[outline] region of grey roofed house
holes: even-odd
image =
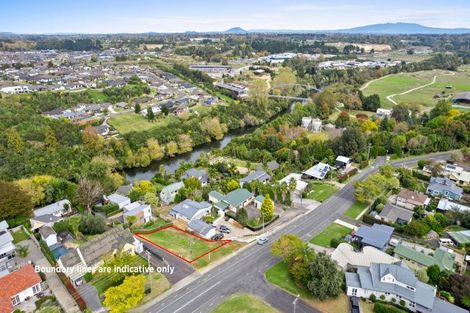
[[[456,104],[461,103],[463,103],[470,104],[470,91],[466,91],[468,92],[460,92],[456,94],[455,95],[452,100],[452,102]]]
[[[458,203],[452,202],[447,199],[440,199],[438,204],[437,209],[443,211],[455,210],[462,211],[470,211],[470,207],[466,206],[463,205]]]
[[[92,127],[96,130],[96,131],[98,134],[103,136],[108,134],[110,129],[108,125],[104,124],[101,125]]]
[[[241,179],[240,178],[240,183],[243,188],[243,184],[248,183],[252,181],[257,180],[261,182],[265,182],[269,180],[272,177],[265,172],[261,170],[258,170],[246,176]]]
[[[125,196],[118,194],[114,193],[106,197],[108,201],[109,201],[115,204],[119,205],[119,208],[123,208],[126,205],[130,204],[131,202],[129,198]]]
[[[331,169],[330,165],[321,162],[303,172],[305,175],[313,178],[323,180]]]
[[[202,169],[198,169],[193,168],[186,170],[182,177],[184,178],[188,178],[193,177],[197,178],[203,185],[207,184],[209,180],[209,176],[206,170]]]
[[[4,220],[0,221],[0,232],[2,232],[6,231],[9,227],[8,223]]]
[[[54,215],[61,215],[70,210],[71,206],[70,201],[66,199],[64,199],[38,209],[34,210],[33,213],[35,217],[51,214]]]
[[[193,220],[198,214],[199,213],[204,212],[210,210],[211,206],[211,204],[207,202],[197,202],[193,200],[189,199],[185,199],[185,200],[175,206],[170,210],[169,214],[175,217],[178,215],[182,216],[188,220]]]
[[[41,234],[43,238],[47,238],[48,236],[57,234],[54,230],[53,228],[46,226],[39,228],[39,233]]]
[[[160,198],[164,203],[168,204],[174,201],[174,199],[180,188],[184,187],[184,183],[180,181],[171,184],[164,187],[163,188],[160,193]]]
[[[387,203],[385,207],[384,207],[379,215],[382,218],[386,221],[391,223],[406,224],[410,222],[413,216],[413,211],[399,207],[389,203]]]
[[[273,172],[278,169],[280,165],[279,164],[277,161],[273,160],[274,161],[269,161],[267,164],[267,168],[271,171]]]
[[[205,222],[201,220],[195,219],[196,220],[192,220],[188,225],[189,229],[198,233],[204,236],[207,236],[208,233],[214,229],[214,226],[206,223]]]
[[[378,249],[383,251],[385,250],[392,235],[395,228],[386,225],[378,224],[374,224],[371,228],[371,226],[364,225],[360,227],[355,234],[355,236],[358,240],[363,246],[372,246]]]
[[[434,196],[441,196],[455,200],[461,199],[463,193],[463,189],[457,186],[454,182],[447,178],[441,177],[431,177],[430,182],[426,190],[426,192]]]

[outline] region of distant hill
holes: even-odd
[[[234,27],[232,28],[231,28],[225,31],[224,33],[235,34],[245,34],[249,32],[245,30],[240,27]]]
[[[470,33],[470,29],[466,28],[439,28],[429,27],[414,23],[384,23],[382,24],[377,24],[369,25],[347,29],[338,30],[333,32],[347,33],[354,34],[459,34]]]

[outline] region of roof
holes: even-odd
[[[225,196],[223,200],[233,207],[239,207],[243,202],[252,197],[253,197],[253,194],[246,189],[242,188],[240,188],[230,192]]]
[[[336,159],[336,161],[344,163],[348,163],[350,162],[350,158],[343,156],[338,156]]]
[[[455,305],[436,297],[434,302],[434,306],[433,307],[432,312],[437,312],[456,313],[468,313],[469,311],[465,309],[459,307]]]
[[[178,190],[183,187],[184,187],[184,183],[180,181],[179,181],[163,187],[162,192],[167,192],[171,193]]]
[[[9,227],[8,223],[4,220],[2,221],[0,221],[0,232],[7,230]]]
[[[427,309],[432,309],[434,304],[435,294],[435,287],[423,283],[417,280],[413,272],[407,268],[402,264],[398,265],[394,264],[372,263],[369,267],[358,267],[357,273],[346,273],[346,282],[347,286],[351,286],[379,292],[389,292],[400,296],[416,303]],[[402,283],[401,284],[382,282],[380,279],[386,275],[390,275],[394,277],[395,281]],[[415,289],[415,291],[405,287],[402,284],[406,285]]]
[[[218,201],[222,201],[225,196],[221,193],[217,191],[210,191],[208,194],[209,198],[210,197],[216,198]]]
[[[428,267],[435,264],[438,265],[441,271],[444,270],[454,271],[454,263],[455,255],[452,254],[442,249],[438,249],[434,252],[434,256],[428,255],[411,248],[405,246],[399,243],[394,249],[394,253],[401,256],[405,258],[413,261],[426,267]]]
[[[267,163],[267,165],[268,169],[272,171],[274,171],[278,169],[280,165],[279,164],[277,161],[274,160]]]
[[[121,195],[126,196],[129,194],[132,189],[132,185],[123,185],[119,187],[116,191],[116,193]]]
[[[379,215],[381,217],[385,218],[389,221],[393,223],[394,223],[399,219],[407,222],[411,221],[411,220],[413,216],[413,211],[409,210],[387,203],[385,207],[384,207]]]
[[[258,171],[253,172],[241,179],[240,180],[241,183],[247,183],[252,181],[255,180],[263,181],[271,179],[270,178],[270,176],[265,172],[261,170],[256,170]]]
[[[193,200],[189,199],[185,199],[185,200],[175,206],[171,209],[170,213],[175,213],[182,215],[188,219],[188,220],[192,220],[197,213],[201,210],[205,210],[211,207],[211,204],[210,204],[206,202],[197,202]]]
[[[3,232],[5,233],[0,234],[0,247],[9,243],[13,242],[13,238],[9,231]]]
[[[330,166],[327,164],[320,162],[309,169],[303,172],[304,174],[318,179],[322,179],[325,178],[325,177],[330,170]]]
[[[262,202],[264,201],[265,197],[261,195],[259,195],[255,197],[255,201]]]
[[[470,243],[470,230],[464,230],[462,231],[449,231],[448,234],[450,237],[458,243],[461,244],[465,244]]]
[[[50,236],[51,235],[56,235],[57,233],[52,228],[47,226],[44,226],[39,229],[39,232],[43,238],[46,238]]]
[[[398,195],[398,197],[403,198],[407,200],[407,202],[419,204],[417,205],[424,205],[428,203],[429,201],[428,197],[423,193],[403,188]]]
[[[386,246],[392,235],[394,228],[386,225],[378,224],[374,224],[372,227],[364,225],[359,228],[356,233],[356,236],[361,238],[361,242],[364,244],[373,246],[381,249]]]
[[[392,256],[373,247],[367,246],[362,249],[362,251],[358,252],[354,251],[354,248],[350,244],[346,243],[341,243],[334,251],[330,257],[337,262],[340,267],[346,269],[348,265],[353,267],[364,266],[370,266],[371,263],[382,263],[389,264],[396,263],[400,262],[400,260]]]
[[[470,207],[466,206],[453,202],[452,202],[447,199],[440,199],[439,203],[438,204],[437,209],[444,211],[453,210],[466,211],[470,211]]]
[[[186,170],[183,176],[185,178],[195,177],[203,183],[204,183],[208,182],[209,178],[209,176],[205,169],[196,169],[192,168],[187,170]]]
[[[108,200],[113,203],[118,204],[124,203],[126,202],[130,202],[130,199],[128,197],[115,193],[108,196],[107,197]]]
[[[7,275],[0,278],[0,286],[2,286],[2,291],[0,294],[0,313],[6,312],[10,313],[14,310],[11,302],[11,298],[22,291],[42,282],[40,277],[32,265],[28,264],[13,272]]]
[[[460,92],[454,95],[453,99],[454,101],[459,100],[469,100],[470,102],[470,91],[466,91],[468,92]]]
[[[38,209],[34,210],[34,216],[36,217],[48,214],[53,214],[63,210],[67,210],[65,208],[66,203],[70,208],[71,205],[69,200],[65,199],[64,199],[62,200],[61,200],[51,204]]]
[[[132,203],[131,203],[123,208],[124,210],[123,216],[126,216],[135,215],[143,211],[148,208],[150,208],[150,205],[148,204],[137,201],[136,201]]]
[[[454,182],[447,178],[439,177],[432,177],[430,180],[430,184],[428,185],[428,189],[429,189],[436,192],[442,193],[446,190],[451,192],[457,195],[461,195],[463,193],[463,189],[457,186]]]
[[[201,220],[196,219],[189,222],[188,227],[192,230],[201,234],[205,236],[205,235],[209,234],[207,233],[215,227],[213,226],[208,224]]]

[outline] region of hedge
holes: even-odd
[[[377,301],[374,305],[374,312],[377,313],[406,313],[409,311],[401,309],[389,304],[385,304],[378,302]]]
[[[44,240],[40,240],[39,242],[41,251],[42,251],[46,258],[52,266],[57,264],[57,262],[52,252],[45,241]]]
[[[167,227],[172,225],[174,224],[170,221],[162,220],[166,222],[163,224],[158,225],[158,224],[154,227],[150,227],[146,228],[141,226],[142,227],[136,228],[131,228],[131,231],[134,233],[147,234],[152,233],[159,230]],[[144,224],[143,226],[145,226]]]

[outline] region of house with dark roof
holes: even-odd
[[[387,203],[378,216],[379,218],[388,223],[390,223],[395,224],[393,223],[402,224],[407,224],[412,220],[413,214],[414,212],[410,210],[393,205],[394,204]]]
[[[373,295],[378,299],[383,297],[385,301],[394,302],[404,301],[404,307],[413,312],[439,313],[443,312],[458,313],[468,313],[468,311],[436,297],[436,288],[422,282],[417,279],[412,271],[402,264],[391,264],[373,263],[368,267],[358,267],[356,272],[346,272],[346,279],[347,295],[350,296],[364,298],[369,298]]]
[[[434,265],[438,265],[441,271],[445,270],[453,272],[455,271],[455,254],[450,252],[447,248],[443,247],[436,249],[432,255],[427,254],[416,250],[412,248],[399,243],[394,250],[394,256],[401,259],[405,261],[409,267],[415,270],[419,270]]]
[[[173,207],[169,212],[170,216],[184,220],[187,222],[189,222],[195,219],[200,219],[204,216],[209,213],[212,207],[211,203],[205,202],[197,202],[193,200],[189,199],[185,199],[185,200],[178,204]]]
[[[253,172],[246,176],[241,179],[240,180],[240,185],[242,188],[245,183],[249,183],[256,180],[260,182],[265,183],[270,180],[271,177],[266,172],[261,170],[256,170],[258,171]]]
[[[208,184],[209,180],[209,176],[206,170],[204,169],[198,169],[192,168],[185,171],[182,177],[183,178],[185,179],[193,177],[197,178],[201,183],[202,186],[206,186]]]
[[[201,220],[197,219],[194,219],[189,222],[188,226],[188,230],[196,233],[200,235],[205,238],[209,239],[215,235],[216,233],[216,228],[212,225],[208,224]]]
[[[376,248],[382,251],[385,251],[387,247],[393,233],[394,228],[386,225],[379,224],[375,224],[371,226],[364,225],[359,228],[355,234],[355,240],[363,246],[371,246]]]
[[[426,191],[429,194],[436,197],[440,197],[447,198],[453,200],[458,200],[462,197],[463,189],[459,187],[451,180],[447,178],[441,177],[432,177]]]
[[[7,275],[0,278],[0,313],[10,313],[14,311],[16,306],[27,300],[42,291],[41,281],[42,282],[40,277],[31,264],[28,264],[13,272],[12,272]]]
[[[143,248],[142,243],[134,237],[132,233],[127,229],[123,229],[120,225],[92,238],[75,249],[71,249],[57,260],[58,265],[65,274],[70,278],[73,283],[78,284],[82,281],[82,277],[87,273],[82,269],[89,268],[94,271],[104,263],[103,258],[121,251],[133,254],[136,252],[142,252]]]

